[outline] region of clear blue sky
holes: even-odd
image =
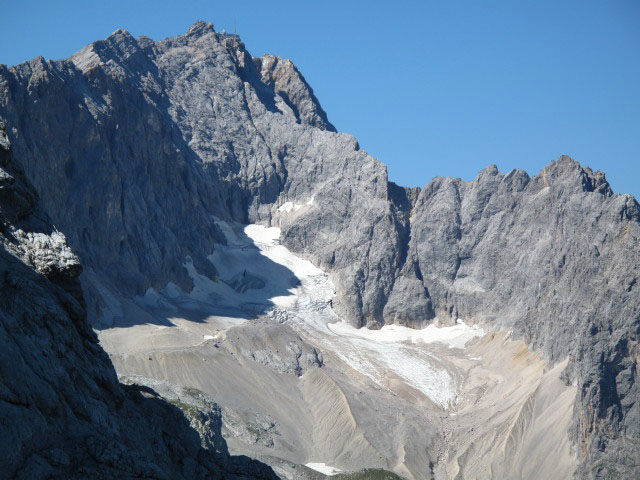
[[[364,149],[388,165],[390,178],[403,185],[422,186],[437,174],[471,179],[481,167],[494,163],[504,172],[517,167],[534,174],[558,155],[569,154],[584,165],[605,171],[615,192],[640,194],[640,0],[512,1],[471,0],[467,1],[263,1],[58,1],[0,0],[0,63],[11,65],[39,55],[53,59],[62,58],[119,28],[158,39],[182,33],[197,19],[211,21],[217,29],[232,30],[235,18],[239,34],[252,54],[272,53],[293,59],[308,80],[336,128],[355,135]]]

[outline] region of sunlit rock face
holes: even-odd
[[[38,59],[13,67],[0,66],[0,113],[18,160],[35,189],[20,193],[7,216],[25,210],[36,191],[55,228],[45,239],[39,232],[14,234],[31,252],[28,262],[44,275],[55,276],[59,270],[79,273],[79,263],[63,244],[62,234],[84,268],[80,279],[91,324],[103,328],[117,326],[122,319],[141,318],[159,301],[176,308],[176,299],[205,309],[217,306],[219,298],[198,296],[209,283],[224,284],[236,295],[270,288],[269,278],[229,276],[215,256],[229,248],[224,221],[279,226],[281,244],[328,274],[336,291],[330,308],[351,326],[377,329],[392,323],[421,328],[437,318],[442,325],[454,325],[457,318],[470,319],[486,331],[508,330],[553,364],[569,358],[562,379],[578,389],[570,432],[581,476],[587,478],[632,477],[639,460],[638,343],[640,311],[637,281],[640,264],[640,208],[631,196],[613,194],[601,172],[594,172],[563,156],[532,177],[518,170],[504,174],[488,166],[472,182],[437,177],[421,189],[403,188],[389,182],[384,165],[361,150],[354,137],[336,132],[304,78],[291,62],[269,55],[253,59],[239,39],[215,32],[211,24],[197,22],[186,34],[158,41],[119,30],[62,61]],[[254,315],[265,315],[274,304],[267,296],[253,306]],[[304,369],[317,363],[311,346],[301,345]],[[284,358],[283,370],[298,366]]]

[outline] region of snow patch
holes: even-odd
[[[249,225],[244,228],[244,232],[260,250],[260,254],[273,262],[287,267],[300,282],[299,286],[289,290],[292,296],[269,298],[276,305],[269,315],[276,320],[286,322],[306,335],[316,345],[326,351],[330,351],[353,369],[371,380],[381,388],[388,389],[392,379],[401,379],[404,383],[421,392],[444,410],[456,402],[457,385],[442,363],[426,346],[438,342],[453,348],[462,348],[472,339],[483,335],[484,331],[476,326],[468,326],[460,320],[457,325],[439,328],[434,325],[419,330],[397,325],[386,326],[379,330],[356,329],[340,319],[331,309],[331,301],[335,294],[334,287],[327,274],[308,261],[300,258],[279,243],[280,230],[275,227],[266,227],[258,225]]]
[[[140,306],[144,308],[161,308],[174,311],[178,309],[171,302],[167,301],[165,297],[154,290],[153,288],[149,287],[143,296],[139,296],[134,298],[134,302]]]
[[[311,462],[304,465],[307,467],[329,476],[333,476],[342,472],[342,470],[335,468],[320,462]]]
[[[429,345],[439,343],[455,348],[464,348],[469,341],[484,334],[483,330],[475,325],[469,326],[460,320],[456,325],[442,328],[431,325],[419,330],[397,325],[388,325],[378,330],[356,329],[339,318],[332,309],[332,301],[336,291],[328,275],[308,261],[294,254],[280,243],[280,228],[257,225],[238,225],[214,219],[227,240],[226,245],[218,245],[209,257],[220,277],[214,281],[198,273],[189,258],[184,264],[195,286],[190,293],[182,292],[175,284],[168,284],[161,292],[147,291],[142,299],[147,305],[164,306],[165,301],[182,308],[194,308],[203,304],[211,305],[218,309],[265,314],[280,323],[287,323],[316,346],[343,362],[356,372],[368,378],[379,387],[394,393],[403,384],[417,390],[443,409],[455,404],[458,388],[457,380],[448,372],[446,365]],[[221,338],[203,334],[205,340]]]
[[[327,329],[336,337],[328,342],[333,352],[352,368],[363,374],[383,388],[387,388],[391,376],[399,377],[408,385],[421,392],[444,410],[455,404],[457,393],[457,384],[438,358],[425,347],[429,344],[442,343],[452,348],[463,348],[472,339],[484,335],[483,330],[475,325],[470,327],[460,320],[455,326],[438,328],[434,325],[418,330],[398,325],[388,325],[379,330],[357,329],[343,321],[328,324]]]
[[[289,201],[285,202],[278,208],[278,212],[285,213],[289,213],[297,211],[306,207],[314,205],[314,197],[312,196],[308,201],[303,204],[293,203],[295,202]]]
[[[285,247],[279,243],[280,229],[276,227],[266,227],[259,225],[247,225],[244,230],[247,236],[253,241],[260,251],[260,253],[274,262],[289,268],[299,279],[316,275],[324,275],[324,272],[315,266],[309,261],[301,258],[293,254]]]
[[[423,343],[427,344],[434,343],[441,343],[446,344],[451,348],[464,348],[467,343],[474,338],[484,336],[484,331],[476,325],[468,327],[460,318],[455,326],[439,327],[432,324],[423,329],[414,329],[399,325],[385,325],[379,330],[372,330],[364,328],[357,329],[343,321],[327,325],[329,329],[336,334],[349,337],[360,338],[379,343],[390,343],[409,342],[413,344]]]
[[[314,204],[314,199],[313,197],[303,204],[299,204],[289,201],[284,203],[278,208],[278,212],[284,213],[288,213],[295,212],[306,207],[310,206]]]
[[[348,343],[341,343],[339,348],[335,348],[334,352],[350,366],[368,377],[378,385],[386,389],[390,376],[394,375],[402,379],[407,384],[425,395],[441,408],[445,409],[455,403],[456,393],[456,384],[448,372],[438,363],[437,358],[422,348],[411,347],[395,343],[382,343],[355,337],[348,337]]]
[[[278,212],[291,213],[292,211],[296,211],[304,207],[306,205],[300,204],[296,204],[292,202],[288,201],[287,201],[278,208]]]

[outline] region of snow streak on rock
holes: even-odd
[[[455,402],[457,386],[454,380],[432,352],[427,349],[427,345],[438,342],[446,344],[450,347],[463,348],[469,340],[485,334],[479,327],[469,327],[460,320],[456,326],[439,328],[432,324],[420,331],[397,325],[384,326],[381,330],[356,329],[337,317],[331,308],[331,301],[334,295],[334,287],[328,276],[308,261],[301,259],[279,243],[279,228],[268,228],[257,225],[248,225],[243,232],[253,241],[262,255],[272,262],[284,266],[292,272],[299,281],[299,286],[289,289],[290,295],[271,298],[275,306],[270,312],[271,316],[288,320],[299,330],[305,333],[324,349],[329,350],[353,369],[364,375],[383,388],[389,388],[387,380],[393,376],[400,378],[406,384],[422,393],[441,408],[446,408]],[[227,257],[226,263],[235,261]]]

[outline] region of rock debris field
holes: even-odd
[[[278,465],[303,464],[326,475],[365,468],[384,468],[409,478],[449,478],[461,455],[476,456],[473,468],[485,473],[505,460],[497,448],[517,431],[524,405],[540,396],[541,388],[553,390],[561,399],[544,397],[550,408],[560,408],[558,429],[568,426],[575,390],[560,383],[557,369],[545,373],[545,362],[519,342],[510,341],[508,332],[486,334],[482,327],[460,320],[452,325],[430,325],[420,330],[392,324],[378,330],[358,329],[343,321],[332,309],[335,290],[329,275],[281,245],[279,228],[236,224],[216,220],[227,241],[208,258],[223,275],[215,282],[201,275],[186,258],[185,262],[195,286],[188,294],[171,284],[158,291],[149,290],[136,301],[149,317],[100,331],[99,337],[121,376],[138,375],[196,388],[216,399],[231,427],[222,427],[232,454],[259,454],[260,460],[279,459]],[[540,453],[555,456],[561,466],[549,478],[560,478],[573,468],[566,433],[558,451]],[[445,442],[434,458],[417,451],[404,451],[408,437],[427,442]],[[530,412],[526,421],[542,423],[541,413]],[[542,446],[534,446],[527,458],[530,463]],[[218,315],[200,315],[214,306],[221,311]],[[486,417],[487,423],[478,427],[478,417]]]

